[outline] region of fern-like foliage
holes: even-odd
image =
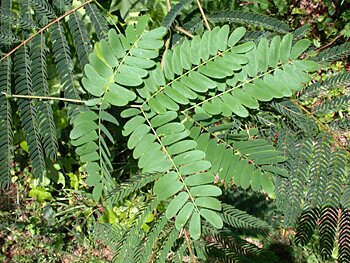
[[[82,19],[76,11],[70,14],[66,23],[64,19],[56,19],[71,7],[69,1],[56,1],[51,6],[51,2],[44,0],[20,1],[18,5],[9,0],[1,1],[1,22],[0,27],[1,41],[0,46],[2,55],[1,60],[1,73],[0,77],[1,83],[1,139],[0,144],[2,153],[1,157],[0,181],[2,187],[8,186],[10,178],[10,169],[13,156],[11,98],[12,93],[22,96],[17,103],[26,139],[35,177],[43,179],[46,175],[46,158],[56,161],[59,144],[57,139],[55,121],[52,108],[55,104],[46,99],[51,96],[51,90],[48,83],[57,77],[60,83],[65,99],[79,100],[81,96],[81,89],[75,71],[81,72],[88,61],[88,56],[92,52],[90,36]],[[108,25],[98,9],[90,2],[83,9],[84,15],[87,14],[100,37],[108,31]],[[69,116],[72,117],[79,113],[78,109],[84,109],[78,105],[66,104],[69,111]],[[11,56],[6,55],[18,42],[28,38]],[[49,74],[47,64],[52,63],[56,66],[57,72]],[[51,21],[55,21],[47,30],[35,33],[39,28],[48,25]],[[43,98],[38,100],[29,100],[28,96]],[[73,38],[73,47],[69,44],[68,38]],[[76,56],[81,66],[75,66]],[[15,88],[11,88],[11,83],[15,83]],[[15,81],[10,80],[12,74]]]
[[[283,22],[275,18],[270,17],[265,15],[237,10],[232,11],[222,11],[212,14],[207,17],[214,22],[235,23],[253,25],[260,26],[270,30],[276,31],[284,34],[290,32],[289,26]],[[298,34],[299,36],[299,31]]]
[[[350,237],[350,200],[350,180],[349,171],[347,171],[347,178],[345,182],[345,188],[342,194],[340,203],[341,205],[341,213],[339,223],[339,241],[338,239],[339,247],[339,261],[342,262],[346,262],[344,263],[350,262],[350,255],[349,251],[350,245],[349,239]]]
[[[126,107],[119,116],[126,119],[122,133],[127,139],[127,144],[142,173],[161,174],[160,178],[145,177],[137,178],[115,192],[117,201],[144,185],[154,181],[153,191],[157,197],[157,201],[165,204],[165,212],[152,231],[145,248],[150,254],[156,240],[155,235],[163,235],[159,229],[167,224],[165,218],[173,222],[169,227],[178,231],[189,231],[192,240],[201,239],[203,222],[207,222],[212,227],[220,229],[226,222],[233,227],[259,228],[263,232],[270,230],[267,225],[237,209],[225,206],[221,217],[222,204],[217,198],[222,191],[214,182],[216,178],[228,185],[233,182],[245,189],[250,188],[255,191],[262,191],[274,195],[274,176],[288,177],[286,171],[277,165],[286,159],[267,141],[253,137],[249,132],[235,135],[227,133],[227,128],[221,128],[221,120],[225,119],[223,126],[233,116],[246,119],[263,103],[276,98],[290,97],[294,91],[301,90],[310,79],[307,73],[315,70],[319,66],[314,62],[297,59],[309,46],[309,41],[300,40],[293,44],[293,34],[289,33],[282,37],[277,36],[270,40],[263,38],[256,44],[250,41],[240,42],[247,31],[241,27],[231,31],[228,26],[218,27],[201,35],[196,35],[191,41],[185,40],[164,54],[164,66],[160,65],[158,52],[163,46],[162,38],[166,31],[163,27],[147,31],[145,17],[135,25],[129,25],[125,30],[125,35],[116,33],[113,29],[108,32],[108,37],[96,44],[84,71],[85,75],[82,81],[85,90],[93,97],[85,103],[89,108],[73,119],[74,127],[70,134],[73,145],[79,146],[76,151],[86,166],[89,185],[94,186],[93,195],[97,201],[111,187],[105,179],[110,177],[111,167],[105,140],[114,141],[104,122],[120,125],[108,112],[109,107]],[[149,255],[138,252],[140,236],[134,225],[123,237],[123,249],[116,252],[116,262],[145,260]],[[204,251],[198,246],[198,257]],[[169,239],[162,238],[166,247]],[[177,252],[182,254],[180,245]]]
[[[174,21],[176,17],[186,5],[190,4],[193,0],[180,0],[180,2],[173,6],[166,16],[164,18],[162,22],[162,26],[169,28]]]
[[[342,72],[344,73],[339,73],[331,76],[325,79],[326,80],[321,80],[309,86],[303,91],[301,97],[300,95],[300,99],[305,100],[311,98],[312,98],[323,93],[327,91],[330,91],[340,86],[345,86],[350,84],[350,73],[348,72]]]
[[[124,183],[120,185],[119,185],[110,192],[107,197],[110,198],[112,203],[118,203],[122,201],[131,194],[135,192],[145,186],[153,182],[158,179],[162,175],[160,174],[156,173],[154,174],[136,175],[131,177],[131,178]]]
[[[170,226],[167,219],[164,215],[156,219],[147,234],[142,230],[141,226],[149,215],[153,215],[153,212],[159,203],[157,200],[152,200],[140,211],[139,215],[131,227],[114,226],[103,224],[96,224],[95,238],[100,240],[110,247],[114,253],[114,257],[113,262],[165,262],[165,257],[167,259],[174,245],[175,241],[184,242],[178,239],[179,232],[175,228]]]
[[[40,96],[46,96],[46,97],[50,95],[47,79],[46,54],[45,38],[43,35],[39,35],[33,38],[31,51],[32,63],[32,76],[33,94]],[[38,101],[36,106],[37,108],[40,133],[42,138],[42,144],[46,154],[51,160],[55,160],[58,150],[57,140],[56,135],[56,127],[54,122],[52,109],[49,101]]]
[[[244,41],[256,41],[261,39],[259,38],[269,37],[272,33],[285,34],[290,31],[289,26],[285,23],[277,19],[256,13],[246,12],[239,10],[229,10],[221,11],[226,8],[219,9],[216,7],[212,8],[210,3],[207,8],[208,13],[207,17],[210,23],[220,25],[230,23],[243,25],[249,27],[261,27],[267,30],[265,31],[258,31],[254,30],[245,32],[247,33],[244,36]],[[194,9],[184,20],[183,28],[191,33],[200,33],[204,27],[201,19],[199,15],[193,15]],[[302,38],[307,31],[307,27],[303,27],[295,32],[294,37],[295,40]],[[173,46],[178,43],[185,38],[180,35],[176,33],[172,39]],[[218,5],[222,4],[226,6],[230,5],[219,2],[217,3],[213,3],[214,5],[218,4]]]
[[[301,130],[307,134],[315,134],[318,132],[318,128],[317,124],[313,119],[306,115],[305,114],[299,107],[294,104],[289,100],[285,100],[280,102],[272,103],[271,106],[275,109],[283,116],[285,116],[288,121],[293,123],[297,128]]]
[[[73,14],[69,16],[68,24],[70,29],[71,34],[73,35],[74,43],[76,47],[77,54],[80,62],[81,69],[85,68],[84,67],[88,62],[88,57],[89,55],[92,51],[92,49],[87,30],[82,20],[77,13],[73,13]]]
[[[346,42],[346,43],[340,45],[325,49],[325,50],[321,52],[316,56],[314,58],[315,61],[328,63],[331,62],[345,58],[350,54],[350,44]]]
[[[11,25],[12,20],[11,1],[2,2],[1,34],[5,36],[0,48],[4,55],[18,40],[28,38],[37,28],[54,23],[25,42],[14,52],[1,59],[0,70],[0,151],[6,153],[0,157],[0,186],[9,184],[12,157],[11,92],[21,95],[16,102],[24,131],[35,176],[42,179],[46,176],[45,158],[55,159],[59,148],[50,101],[44,100],[28,100],[28,95],[45,99],[50,96],[49,88],[48,59],[53,59],[64,99],[81,103],[78,105],[66,104],[71,123],[70,142],[84,167],[94,200],[98,201],[107,196],[108,207],[122,201],[132,193],[148,185],[152,195],[131,226],[96,225],[96,233],[115,253],[114,262],[151,262],[182,261],[184,256],[207,260],[224,258],[241,262],[265,262],[271,258],[261,249],[239,236],[239,228],[252,235],[267,236],[271,228],[269,224],[231,205],[221,202],[222,189],[231,187],[264,193],[267,200],[277,197],[277,209],[283,214],[284,226],[297,226],[296,242],[307,244],[317,227],[320,234],[320,252],[325,260],[331,255],[335,242],[339,243],[339,261],[347,262],[349,243],[349,192],[348,157],[328,132],[323,130],[313,115],[300,106],[297,98],[288,99],[308,86],[311,79],[310,74],[319,68],[319,62],[330,62],[348,55],[348,44],[325,50],[311,60],[302,55],[309,49],[310,41],[301,38],[308,28],[290,34],[288,26],[278,20],[257,14],[231,11],[208,14],[209,22],[219,25],[190,39],[183,39],[170,48],[164,48],[164,36],[180,10],[190,1],[181,1],[164,20],[165,27],[148,30],[148,18],[142,16],[136,24],[129,24],[121,34],[110,28],[98,8],[91,3],[84,4],[84,16],[74,12],[65,20],[56,18],[65,8],[45,0],[19,1],[21,18],[15,20],[25,25],[19,36]],[[112,146],[123,142],[137,164],[137,174],[119,186],[114,175],[115,166],[112,162]],[[326,86],[335,86],[348,80],[346,74],[308,87],[305,96]],[[349,99],[346,95],[330,103],[326,102],[313,112],[344,109]],[[85,14],[89,17],[98,41],[92,50],[90,36],[83,23]],[[278,33],[248,31],[236,24],[255,25]],[[150,214],[155,218],[148,233],[142,230],[142,225]],[[194,34],[202,21],[197,17],[187,25]],[[115,136],[115,127],[121,130],[122,138]],[[14,78],[15,89],[11,88],[11,74]],[[77,73],[83,74],[80,85]],[[342,236],[337,239],[337,227]],[[69,45],[68,38],[73,40],[73,46]]]
[[[12,108],[10,102],[6,99],[6,95],[2,93],[5,92],[6,94],[11,92],[11,75],[12,61],[10,57],[0,62],[0,131],[0,152],[2,153],[0,159],[0,188],[5,188],[9,185],[11,177],[11,166],[13,155],[13,141],[12,112]],[[11,1],[6,0],[1,2],[1,16],[11,16]],[[9,34],[12,34],[10,21],[5,20],[1,19],[0,27],[2,32],[6,35],[3,39]],[[11,38],[3,44],[6,50],[12,43]]]
[[[61,24],[54,24],[51,28],[52,48],[57,70],[58,75],[61,80],[64,92],[65,98],[76,99],[80,99],[80,95],[76,83],[74,75],[74,69],[73,71],[74,65],[71,56],[70,49],[67,42],[65,34],[64,29]]]
[[[297,224],[296,242],[304,245],[308,243],[317,228],[320,236],[320,246],[319,250],[323,259],[328,259],[332,254],[339,235],[338,244],[343,252],[348,246],[348,242],[340,236],[342,221],[339,221],[342,211],[342,201],[347,194],[347,187],[343,185],[348,181],[347,176],[347,167],[348,159],[346,151],[333,145],[333,141],[328,134],[320,133],[314,137],[310,136],[311,133],[304,130],[302,126],[297,123],[297,126],[285,126],[279,136],[278,145],[278,149],[282,151],[288,160],[284,165],[290,174],[288,178],[279,178],[276,191],[277,203],[278,208],[284,213],[284,224],[293,227]],[[308,137],[302,133],[302,137],[290,134],[299,130],[307,133]],[[339,255],[340,262],[347,262],[344,256]]]
[[[333,112],[335,112],[348,109],[349,107],[350,95],[342,95],[342,96],[328,100],[316,106],[313,110],[313,112],[318,113],[320,112],[325,114]]]
[[[247,231],[254,232],[255,235],[267,236],[268,234],[272,229],[270,225],[264,221],[260,219],[250,215],[247,213],[230,205],[226,204],[223,204],[223,214],[222,212],[223,221],[228,225],[241,231]]]
[[[98,39],[100,40],[104,39],[107,35],[108,29],[108,25],[105,19],[98,8],[93,4],[88,3],[86,7],[86,12],[90,18],[91,20],[91,22],[96,32]]]
[[[18,106],[20,113],[23,128],[26,134],[26,138],[28,146],[30,157],[33,163],[33,173],[36,178],[44,179],[45,174],[45,164],[43,148],[41,142],[41,136],[39,128],[39,123],[36,105],[35,106],[35,101],[31,101],[24,99],[19,99]],[[20,48],[16,54],[14,62],[14,67],[16,71],[17,75],[16,80],[16,92],[21,95],[33,95],[32,81],[31,66],[32,61],[30,60],[29,53],[29,48],[25,45]]]
[[[349,254],[350,248],[349,242],[350,234],[350,217],[349,213],[350,213],[348,209],[343,209],[345,210],[342,210],[341,216],[339,224],[339,257],[338,257],[340,262],[344,262],[345,263],[350,262],[349,257],[350,259],[350,252]]]
[[[0,187],[5,188],[9,185],[11,177],[11,166],[13,155],[13,141],[12,118],[11,114],[12,112],[10,102],[7,100],[5,95],[1,93],[0,96],[0,131],[1,129],[0,138],[0,149],[1,153],[0,160]],[[11,89],[11,60],[12,59],[8,58],[2,61],[0,65],[0,92],[10,93]]]
[[[214,230],[204,226],[204,232],[209,238],[203,249],[206,257],[209,262],[251,262],[277,262],[275,257],[271,254],[265,254],[263,249],[260,248],[256,245],[248,241],[241,238],[238,233],[234,233],[228,229],[218,230]]]

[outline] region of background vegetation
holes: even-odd
[[[350,1],[200,1],[205,14],[201,14],[197,1],[171,1],[171,8],[162,0],[140,1],[129,0],[111,1],[21,1],[2,0],[1,4],[0,139],[0,185],[6,189],[0,191],[0,261],[9,262],[118,262],[137,259],[141,262],[172,261],[267,262],[350,262],[349,168],[349,64],[346,58],[350,52],[348,41],[350,36]],[[164,47],[159,47],[159,54],[167,49],[172,50],[193,35],[203,35],[208,29],[203,17],[208,18],[210,29],[230,23],[231,31],[243,25],[248,29],[240,44],[251,40],[258,44],[263,39],[270,41],[277,35],[283,36],[289,32],[294,32],[295,42],[302,38],[310,39],[311,45],[301,57],[320,63],[321,67],[311,75],[311,81],[305,88],[294,93],[291,98],[271,97],[260,102],[259,110],[247,106],[251,116],[242,116],[245,108],[223,117],[203,117],[202,112],[189,112],[202,131],[207,131],[230,147],[207,148],[206,155],[213,167],[214,154],[244,150],[244,142],[262,140],[283,159],[276,159],[270,169],[276,190],[266,185],[254,192],[246,183],[216,182],[223,194],[218,199],[222,202],[224,228],[218,230],[203,221],[201,239],[189,238],[187,233],[179,232],[165,219],[166,202],[158,203],[153,192],[153,182],[164,175],[151,170],[142,170],[130,146],[130,140],[124,136],[127,119],[120,117],[126,103],[106,109],[104,138],[113,140],[106,149],[111,168],[106,178],[96,182],[85,164],[92,160],[77,151],[72,138],[72,130],[77,132],[79,103],[52,99],[48,100],[24,99],[10,94],[67,98],[76,102],[89,100],[94,107],[95,91],[82,81],[82,77],[90,75],[84,69],[97,45],[110,37],[108,30],[113,27],[118,33],[132,34],[129,25],[143,25],[149,31],[161,25],[169,28]],[[147,91],[131,88],[138,97],[134,104],[140,104],[147,99]],[[166,59],[157,53],[155,61],[166,66],[176,61],[176,56]],[[133,248],[133,256],[122,254],[125,244]],[[196,140],[194,123],[187,123],[186,128],[191,129],[191,138]],[[135,243],[137,238],[142,239],[146,245]],[[22,42],[33,35],[29,42]],[[129,82],[123,86],[135,86]],[[22,44],[14,53],[9,53]]]

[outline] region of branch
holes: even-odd
[[[337,37],[335,37],[332,41],[327,44],[316,49],[314,50],[318,52],[332,45],[341,37],[343,36],[339,34]]]
[[[206,27],[210,32],[211,30],[211,28],[209,24],[203,9],[201,4],[200,1],[201,0],[197,0],[197,4],[198,6],[204,21],[204,23]]]
[[[166,0],[166,7],[168,13],[171,9],[171,1],[170,0]]]
[[[191,33],[180,26],[179,25],[175,25],[175,29],[181,33],[182,33],[187,36],[191,38],[195,37],[191,34]]]
[[[59,21],[63,19],[67,16],[81,8],[86,5],[94,1],[95,0],[87,0],[86,2],[70,10],[61,16],[57,18],[44,27],[37,31],[36,33],[25,40],[23,42],[13,49],[3,57],[0,60],[0,62],[8,57],[17,50],[33,39],[36,35],[40,34],[48,28]]]
[[[185,239],[187,243],[187,245],[191,259],[191,261],[192,263],[196,263],[197,262],[195,256],[194,256],[190,241],[190,237],[189,237],[187,229],[184,228],[183,230],[184,232]]]
[[[40,96],[24,95],[8,94],[4,92],[2,92],[0,93],[6,96],[6,98],[16,98],[31,99],[35,99],[52,100],[56,100],[69,102],[76,103],[80,103],[84,104],[86,102],[84,101],[75,99],[63,98],[58,97]]]

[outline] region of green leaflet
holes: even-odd
[[[202,208],[204,209],[200,209],[200,215],[204,218],[212,225],[216,228],[221,229],[223,225],[223,222],[220,216],[215,212],[211,210],[206,209]]]
[[[137,127],[145,122],[146,120],[142,117],[138,115],[126,122],[126,124],[124,126],[122,133],[125,136],[127,136],[131,134],[135,129]]]
[[[181,166],[179,171],[180,171],[181,174],[186,175],[192,174],[209,169],[211,167],[211,163],[207,161],[201,160],[191,163],[193,162],[186,164],[188,165]]]
[[[137,145],[150,130],[150,127],[144,124],[140,125],[134,130],[129,138],[127,146],[130,149],[132,149],[136,147]]]
[[[196,240],[200,238],[201,234],[201,225],[200,214],[196,212],[195,211],[192,215],[189,225],[189,230],[191,234],[191,237]]]
[[[195,174],[190,176],[185,179],[185,184],[189,186],[194,186],[204,184],[212,183],[214,180],[214,174],[213,174],[209,172],[204,172],[206,173],[201,173]]]
[[[158,115],[153,118],[152,117],[151,124],[154,127],[158,127],[169,122],[173,120],[177,117],[177,113],[173,111],[169,111],[164,114]]]
[[[175,221],[175,225],[178,230],[182,229],[185,225],[190,217],[194,209],[194,204],[190,202],[188,202],[180,211],[177,216]]]
[[[268,51],[268,64],[269,66],[274,68],[278,65],[280,54],[281,37],[279,36],[275,36],[272,40],[270,44],[270,47]]]
[[[212,185],[202,185],[200,186],[196,186],[192,188],[191,189],[190,191],[191,195],[196,196],[217,196],[221,195],[222,192],[220,188],[216,186]]]
[[[205,153],[201,151],[196,150],[192,150],[178,155],[174,157],[174,160],[175,164],[180,165],[181,165],[191,162],[189,161],[194,161],[201,160],[205,157]],[[204,168],[203,170],[205,170]]]
[[[102,95],[107,87],[108,87],[108,82],[103,79],[102,78],[101,83],[93,83],[90,79],[86,78],[84,78],[83,77],[82,82],[85,88],[88,92],[94,96],[98,97]]]
[[[169,219],[176,215],[178,212],[183,206],[187,201],[189,197],[189,194],[185,192],[182,192],[176,196],[170,203],[167,208],[166,213],[166,217]]]
[[[75,140],[81,137],[89,132],[91,132],[98,128],[97,124],[94,122],[90,121],[88,122],[83,122],[73,128],[70,134],[70,138],[73,140]]]
[[[238,27],[240,28],[235,29],[231,34],[229,38],[227,44],[228,42],[228,46],[232,47],[233,46],[245,35],[246,31],[246,29],[242,27]]]
[[[92,194],[93,199],[97,202],[98,202],[102,195],[103,184],[101,183],[97,183],[94,188]]]
[[[183,184],[179,181],[178,182],[178,177],[176,173],[174,172],[170,172],[159,179],[155,184],[153,189],[155,193],[156,193],[159,200],[164,200],[172,196],[178,192],[183,188]]]
[[[98,145],[94,142],[90,142],[86,144],[84,144],[84,145],[77,148],[76,149],[76,153],[79,155],[84,155],[92,152],[97,150],[98,149]]]
[[[287,63],[289,58],[292,46],[293,35],[290,32],[283,37],[281,42],[280,45],[280,50],[279,55],[280,53],[280,59],[282,63]]]
[[[298,41],[297,41],[292,48],[290,55],[290,58],[293,59],[297,59],[303,52],[307,50],[311,43],[308,39],[302,39]]]
[[[195,141],[191,140],[184,140],[180,142],[178,142],[172,145],[168,148],[168,152],[172,155],[174,155],[180,153],[185,152],[196,147],[197,143]]]
[[[274,192],[274,184],[269,173],[265,173],[261,178],[261,185],[265,192],[267,192],[269,194],[273,194]]]
[[[221,211],[221,205],[220,201],[215,198],[211,197],[200,197],[196,199],[195,203],[197,206],[211,209],[219,211]]]

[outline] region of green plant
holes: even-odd
[[[98,41],[90,48],[87,32],[75,11],[68,14],[69,25],[80,64],[76,67],[83,72],[81,89],[76,85],[72,59],[64,30],[65,23],[61,18],[52,21],[50,38],[53,50],[52,55],[65,96],[59,99],[66,102],[71,125],[70,141],[87,175],[87,183],[91,188],[94,201],[108,202],[105,221],[113,223],[112,208],[134,193],[143,189],[151,192],[132,224],[96,224],[96,238],[101,239],[114,250],[116,262],[163,262],[167,260],[182,261],[186,255],[190,260],[228,258],[240,261],[269,259],[270,254],[240,237],[234,230],[248,228],[259,237],[267,235],[272,228],[269,224],[220,199],[222,189],[229,188],[234,184],[239,188],[265,193],[267,199],[276,200],[278,212],[283,216],[283,226],[297,228],[296,241],[305,245],[310,240],[317,224],[320,235],[320,253],[325,260],[332,255],[336,233],[339,225],[339,262],[349,262],[348,222],[348,149],[340,143],[330,128],[319,120],[322,109],[341,112],[347,117],[348,94],[324,104],[312,113],[301,105],[300,94],[309,100],[308,91],[316,92],[320,87],[347,81],[347,75],[342,79],[333,77],[317,84],[309,85],[313,73],[327,63],[344,58],[349,54],[348,43],[328,49],[315,55],[308,39],[301,39],[306,29],[292,33],[288,26],[276,19],[239,11],[220,12],[206,16],[200,7],[200,12],[205,23],[201,28],[192,24],[193,31],[175,25],[177,31],[184,33],[191,38],[180,37],[170,45],[168,32],[177,15],[190,1],[181,1],[162,23],[167,27],[149,28],[147,15],[137,19],[137,23],[121,28],[110,29],[96,7],[88,2],[83,5],[95,28]],[[46,51],[42,29],[34,38],[24,41],[14,54],[14,68],[11,67],[10,53],[1,59],[1,128],[1,150],[6,153],[1,158],[1,186],[9,184],[12,142],[10,99],[16,97],[35,177],[44,181],[46,174],[45,154],[54,161],[56,150],[53,121],[51,117],[45,60]],[[36,21],[43,26],[56,17],[45,2],[33,1]],[[116,176],[115,170],[122,167],[113,164],[117,144],[130,162],[138,164],[129,172],[123,164],[121,175]],[[4,31],[8,39],[13,39],[9,23],[5,20]],[[12,94],[11,72],[17,75],[14,81],[17,94]],[[8,0],[2,7],[2,13],[11,10]],[[211,250],[205,250],[206,238],[211,239]],[[270,30],[262,33],[254,30],[257,26]],[[336,118],[347,126],[348,119]],[[249,25],[250,32],[237,24]],[[21,32],[25,37],[30,32],[25,29]],[[28,6],[22,5],[20,11],[24,12]],[[24,16],[26,23],[31,23],[30,18]],[[117,180],[124,181],[119,187]],[[339,221],[338,210],[342,211]],[[10,50],[10,44],[4,44]]]

